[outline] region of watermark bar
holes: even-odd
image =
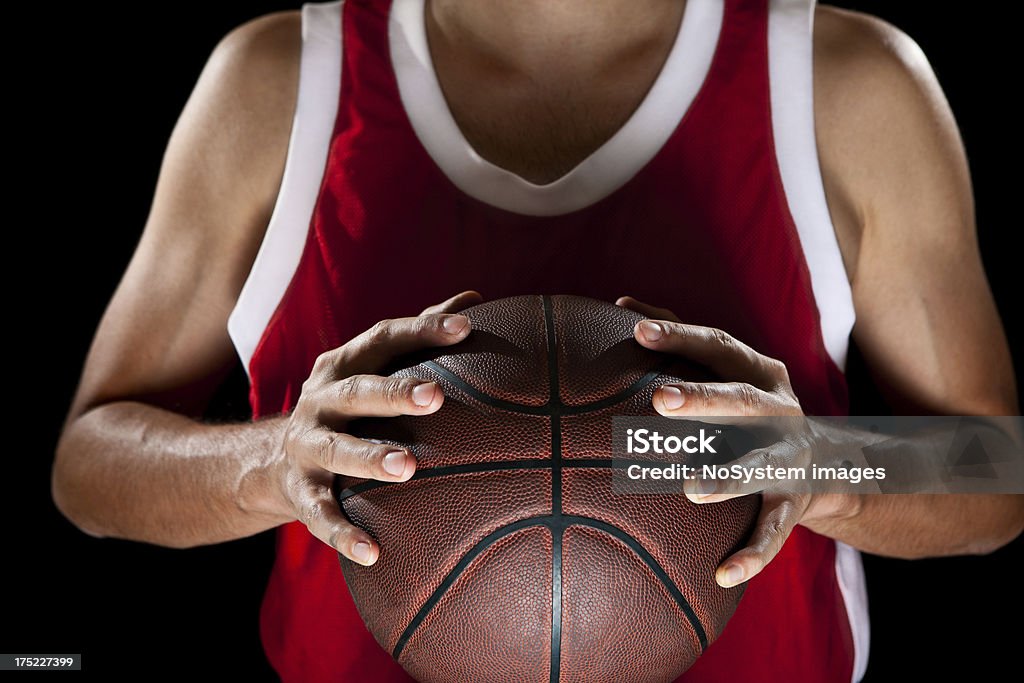
[[[621,416],[612,418],[613,492],[621,494],[679,494],[697,489],[704,493],[750,493],[773,490],[818,493],[898,494],[915,493],[943,493],[1024,494],[1024,451],[1021,446],[1024,422],[1021,417],[932,416],[926,417],[704,417],[694,420],[654,417]]]

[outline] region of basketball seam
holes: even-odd
[[[707,634],[698,616],[676,583],[643,545],[626,531],[605,521],[589,517],[574,515],[564,515],[556,519],[549,515],[541,515],[527,518],[505,525],[489,533],[474,545],[449,572],[420,608],[403,632],[392,651],[393,658],[397,660],[412,636],[428,615],[463,572],[475,559],[502,538],[523,529],[541,526],[548,528],[554,538],[556,530],[559,534],[570,526],[581,526],[595,529],[608,534],[624,543],[651,571],[683,613],[697,637],[702,651],[708,646]]]
[[[557,523],[558,528],[551,527],[552,543],[551,631],[549,675],[549,683],[559,683],[560,676],[562,611],[562,536],[564,528],[561,523],[562,513],[562,455],[561,410],[564,406],[561,400],[558,352],[552,303],[549,296],[542,296],[542,305],[545,322],[549,387],[548,406],[551,410],[550,415],[552,505],[551,510],[552,523]]]
[[[392,651],[393,659],[398,660],[403,650],[414,633],[430,612],[467,567],[480,555],[500,539],[519,530],[536,526],[544,526],[544,517],[531,517],[506,525],[495,530],[476,543],[459,561],[445,577],[424,603],[402,633]]]
[[[642,544],[623,529],[603,521],[591,518],[571,516],[566,519],[581,520],[566,525],[574,524],[596,529],[613,536],[628,546],[640,560],[644,562],[669,593],[689,622],[697,637],[702,651],[707,647],[707,634],[699,618],[679,588],[665,570]]]
[[[426,361],[421,364],[437,374],[467,395],[481,403],[508,412],[539,416],[550,416],[554,414],[569,415],[581,415],[612,407],[633,397],[662,375],[669,365],[670,361],[662,361],[653,369],[622,390],[602,399],[585,404],[575,405],[553,404],[550,398],[548,403],[536,406],[512,402],[492,396],[474,387],[450,371],[433,361]]]
[[[550,458],[526,459],[469,463],[418,470],[410,479],[403,482],[393,482],[378,480],[366,480],[338,492],[338,501],[342,502],[354,496],[373,489],[397,486],[424,479],[435,478],[465,474],[523,470],[550,470],[554,466]],[[572,469],[625,469],[632,464],[649,465],[651,461],[634,459],[584,458],[563,459],[560,467]]]

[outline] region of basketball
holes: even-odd
[[[570,296],[522,296],[481,304],[465,310],[473,329],[466,341],[411,360],[393,374],[436,381],[446,396],[441,410],[429,416],[365,419],[352,426],[359,435],[409,447],[417,459],[416,476],[402,484],[341,478],[336,487],[345,515],[379,541],[382,551],[377,564],[366,567],[341,558],[344,577],[368,630],[408,673],[423,683],[503,681],[532,682],[576,681],[620,683],[672,680],[686,670],[722,631],[741,599],[742,587],[723,589],[714,580],[715,567],[747,538],[758,513],[760,497],[748,496],[708,506],[692,504],[681,494],[615,494],[612,489],[612,416],[656,414],[650,402],[655,389],[666,382],[709,379],[707,370],[643,349],[632,336],[640,314],[602,301]]]

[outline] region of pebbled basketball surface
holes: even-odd
[[[378,562],[368,568],[341,558],[343,573],[363,620],[375,638],[412,676],[425,683],[486,681],[623,683],[672,680],[686,670],[723,629],[742,595],[742,588],[723,589],[714,582],[714,568],[748,536],[759,508],[757,497],[744,497],[711,506],[692,505],[683,495],[614,495],[611,481],[611,418],[616,415],[654,415],[650,400],[656,387],[670,381],[710,379],[701,369],[646,350],[634,341],[632,330],[641,315],[605,302],[573,296],[523,296],[481,304],[464,311],[474,326],[469,338],[455,347],[433,350],[430,356],[393,374],[438,382],[445,394],[444,405],[435,415],[362,420],[352,426],[356,434],[410,447],[417,459],[417,473],[410,481],[396,484],[345,478],[338,481],[339,499],[348,518],[377,538],[382,550]]]

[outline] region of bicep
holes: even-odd
[[[967,161],[952,112],[926,59],[912,40],[889,25],[861,16],[847,20],[845,38],[832,43],[836,50],[815,52],[830,69],[818,102],[824,111],[819,124],[823,168],[830,172],[850,214],[858,218],[857,238],[848,240],[845,249],[857,316],[854,337],[888,399],[899,410],[953,413],[1016,412],[1016,396],[1008,348],[981,261],[975,232],[974,209]]]
[[[214,51],[173,132],[165,154],[150,214],[134,255],[102,319],[90,350],[71,415],[112,400],[141,400],[187,414],[197,415],[234,361],[225,324],[263,237],[283,170],[295,94],[299,32],[296,16],[276,15],[251,22],[230,34]]]

